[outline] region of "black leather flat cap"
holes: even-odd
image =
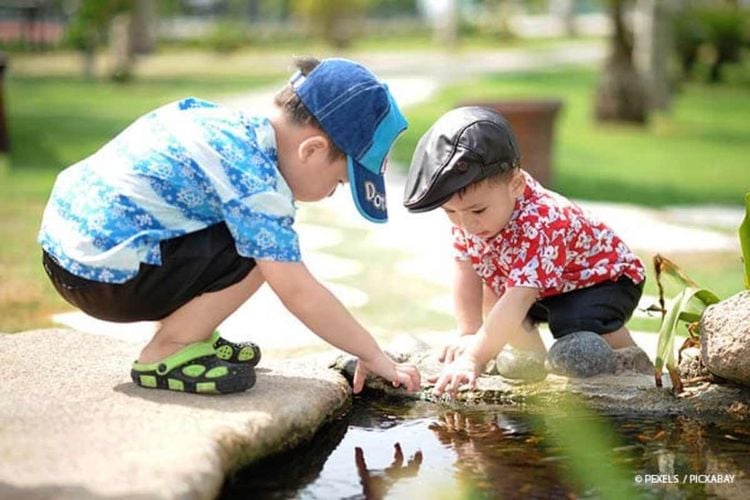
[[[410,212],[425,212],[439,207],[451,198],[455,192],[473,183],[520,165],[520,156],[515,137],[507,121],[498,113],[488,108],[472,106],[453,109],[440,117],[422,137],[412,158],[404,194],[404,205]]]

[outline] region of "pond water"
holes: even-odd
[[[621,415],[597,415],[592,412],[549,407],[545,410],[504,406],[450,408],[428,403],[356,399],[349,414],[323,427],[309,443],[234,473],[225,483],[220,498],[414,498],[653,498],[750,498],[750,424],[731,422],[709,422],[683,417],[628,417]]]

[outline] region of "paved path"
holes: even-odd
[[[250,391],[224,396],[202,396],[140,388],[131,383],[127,367],[139,350],[132,344],[73,331],[42,330],[20,334],[0,334],[0,363],[3,367],[3,381],[0,387],[0,493],[2,500],[53,499],[58,500],[104,499],[213,499],[218,494],[226,475],[237,467],[286,448],[312,436],[321,424],[345,409],[351,394],[347,381],[320,361],[271,361],[258,371],[256,384]]]

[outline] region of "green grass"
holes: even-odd
[[[12,151],[10,162],[13,169],[37,168],[58,170],[92,153],[139,116],[159,106],[179,98],[192,95],[207,98],[229,92],[240,92],[278,81],[278,77],[266,76],[201,79],[190,78],[174,79],[164,78],[141,80],[123,85],[110,82],[68,77],[31,77],[13,76],[7,81],[6,99]]]
[[[399,141],[394,152],[395,162],[407,165],[418,140],[435,119],[451,108],[469,101],[494,101],[536,98],[561,100],[564,106],[557,120],[552,188],[574,198],[625,202],[654,206],[687,203],[714,203],[740,205],[750,184],[750,169],[747,162],[750,150],[750,87],[741,85],[710,86],[698,84],[687,85],[676,97],[671,112],[655,114],[647,127],[597,124],[592,118],[596,75],[593,71],[580,69],[555,72],[495,75],[445,89],[427,103],[406,110],[411,127]]]

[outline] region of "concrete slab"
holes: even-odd
[[[255,387],[244,393],[222,396],[202,396],[139,388],[129,380],[129,366],[139,350],[132,344],[73,331],[42,330],[17,334],[0,334],[0,365],[4,368],[0,394],[0,499],[55,498],[165,498],[208,499],[216,496],[228,471],[309,437],[327,419],[347,407],[350,389],[343,377],[315,362],[263,363]]]

